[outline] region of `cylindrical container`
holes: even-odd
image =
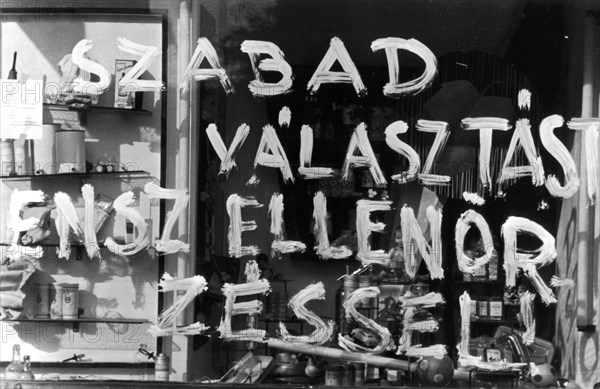
[[[39,319],[44,319],[49,317],[50,299],[50,284],[45,284],[39,283],[35,285],[35,297],[34,314],[34,318]]]
[[[369,275],[360,275],[358,278],[358,288],[369,287],[371,286],[371,276]],[[365,299],[358,305],[361,307],[365,308],[369,308],[373,307],[373,303],[374,303],[372,298],[367,298],[369,299]]]
[[[63,304],[63,284],[56,283],[51,285],[50,292],[50,317],[53,319],[62,319],[63,309],[62,310]]]
[[[342,380],[343,368],[341,365],[334,364],[326,366],[325,371],[325,386],[333,386],[338,387],[342,385]]]
[[[22,175],[29,175],[33,174],[34,162],[34,152],[33,148],[34,142],[33,140],[25,139],[18,139],[14,141],[14,146],[15,170],[17,174]]]
[[[503,316],[503,301],[501,297],[497,296],[494,296],[490,298],[489,303],[489,318],[495,320],[502,320]]]
[[[474,270],[473,275],[473,281],[480,281],[478,282],[486,281],[487,277],[487,274],[486,265],[482,265]]]
[[[79,284],[67,284],[69,283],[63,285],[63,294],[62,315],[63,319],[78,319],[78,300]]]
[[[369,366],[369,364],[366,368],[366,374],[365,379],[368,383],[369,382],[379,381],[380,377],[379,367],[375,366]]]
[[[13,174],[15,171],[14,139],[0,139],[0,150],[1,176],[7,176]]]
[[[345,387],[354,387],[355,385],[355,367],[351,364],[344,364],[346,365],[342,365],[343,369],[342,376],[342,386]]]
[[[60,130],[55,132],[56,152],[56,158],[59,169],[59,173],[81,173],[86,172],[85,159],[85,131],[81,130]]]
[[[489,315],[488,299],[482,297],[477,300],[477,316],[481,317],[482,318],[487,318]]]
[[[477,302],[477,298],[475,297],[471,297],[470,304],[470,310],[471,316],[477,316],[478,314]]]
[[[354,363],[350,363],[354,366],[355,370],[355,386],[360,386],[364,385],[365,379],[365,373],[366,367],[364,363],[356,362],[352,362]]]
[[[155,361],[155,381],[169,381],[170,366],[170,362],[169,357],[162,353],[159,353]]]
[[[346,297],[358,288],[358,279],[356,276],[350,275],[345,275],[343,283],[344,293]]]
[[[42,135],[42,139],[36,139],[33,146],[34,159],[35,165],[34,169],[36,174],[56,174],[58,171],[58,167],[56,159],[55,140],[55,133],[60,130],[61,126],[58,124],[43,124]]]

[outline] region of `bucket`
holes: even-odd
[[[55,174],[58,172],[58,168],[56,160],[55,147],[55,133],[61,129],[60,124],[43,124],[42,138],[34,140],[33,148],[35,167],[35,174]]]
[[[81,130],[60,130],[55,132],[56,152],[56,158],[59,170],[59,173],[86,173],[86,166],[85,162],[86,158],[85,153],[85,131]]]

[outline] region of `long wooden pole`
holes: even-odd
[[[578,131],[575,138],[580,144],[579,162],[581,182],[578,205],[578,235],[577,258],[577,330],[586,332],[594,330],[593,319],[593,266],[589,266],[595,259],[591,257],[594,251],[589,249],[591,244],[590,238],[591,234],[590,228],[593,229],[593,217],[591,225],[589,216],[593,209],[589,203],[587,195],[587,158],[585,150],[585,135],[582,131]],[[594,100],[594,72],[596,16],[588,14],[585,20],[584,54],[582,100],[582,110],[581,114],[583,118],[593,118]]]
[[[362,362],[369,365],[405,371],[414,372],[417,368],[417,362],[408,363],[408,361],[360,353],[349,352],[344,350],[312,345],[302,344],[292,344],[279,339],[268,339],[266,344],[270,347],[290,352],[314,355],[339,360],[355,362]]]

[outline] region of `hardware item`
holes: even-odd
[[[62,315],[63,319],[78,319],[78,300],[79,285],[67,283],[63,285],[63,292]]]
[[[155,381],[169,381],[170,367],[170,358],[161,352],[156,358],[155,363]]]
[[[39,283],[35,285],[35,293],[34,318],[39,319],[44,319],[49,318],[50,300],[50,284],[43,283]]]

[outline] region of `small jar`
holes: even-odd
[[[500,321],[503,317],[503,301],[501,297],[497,296],[494,296],[490,298],[489,303],[489,318],[491,319]]]
[[[477,301],[477,315],[481,318],[488,318],[489,314],[489,312],[488,299],[487,299],[483,297],[479,297]]]
[[[50,285],[46,284],[39,283],[35,285],[35,297],[34,314],[34,318],[39,319],[44,319],[49,318],[50,302]]]
[[[63,294],[62,315],[63,319],[78,319],[78,302],[79,284],[70,284],[68,283],[63,285]]]

